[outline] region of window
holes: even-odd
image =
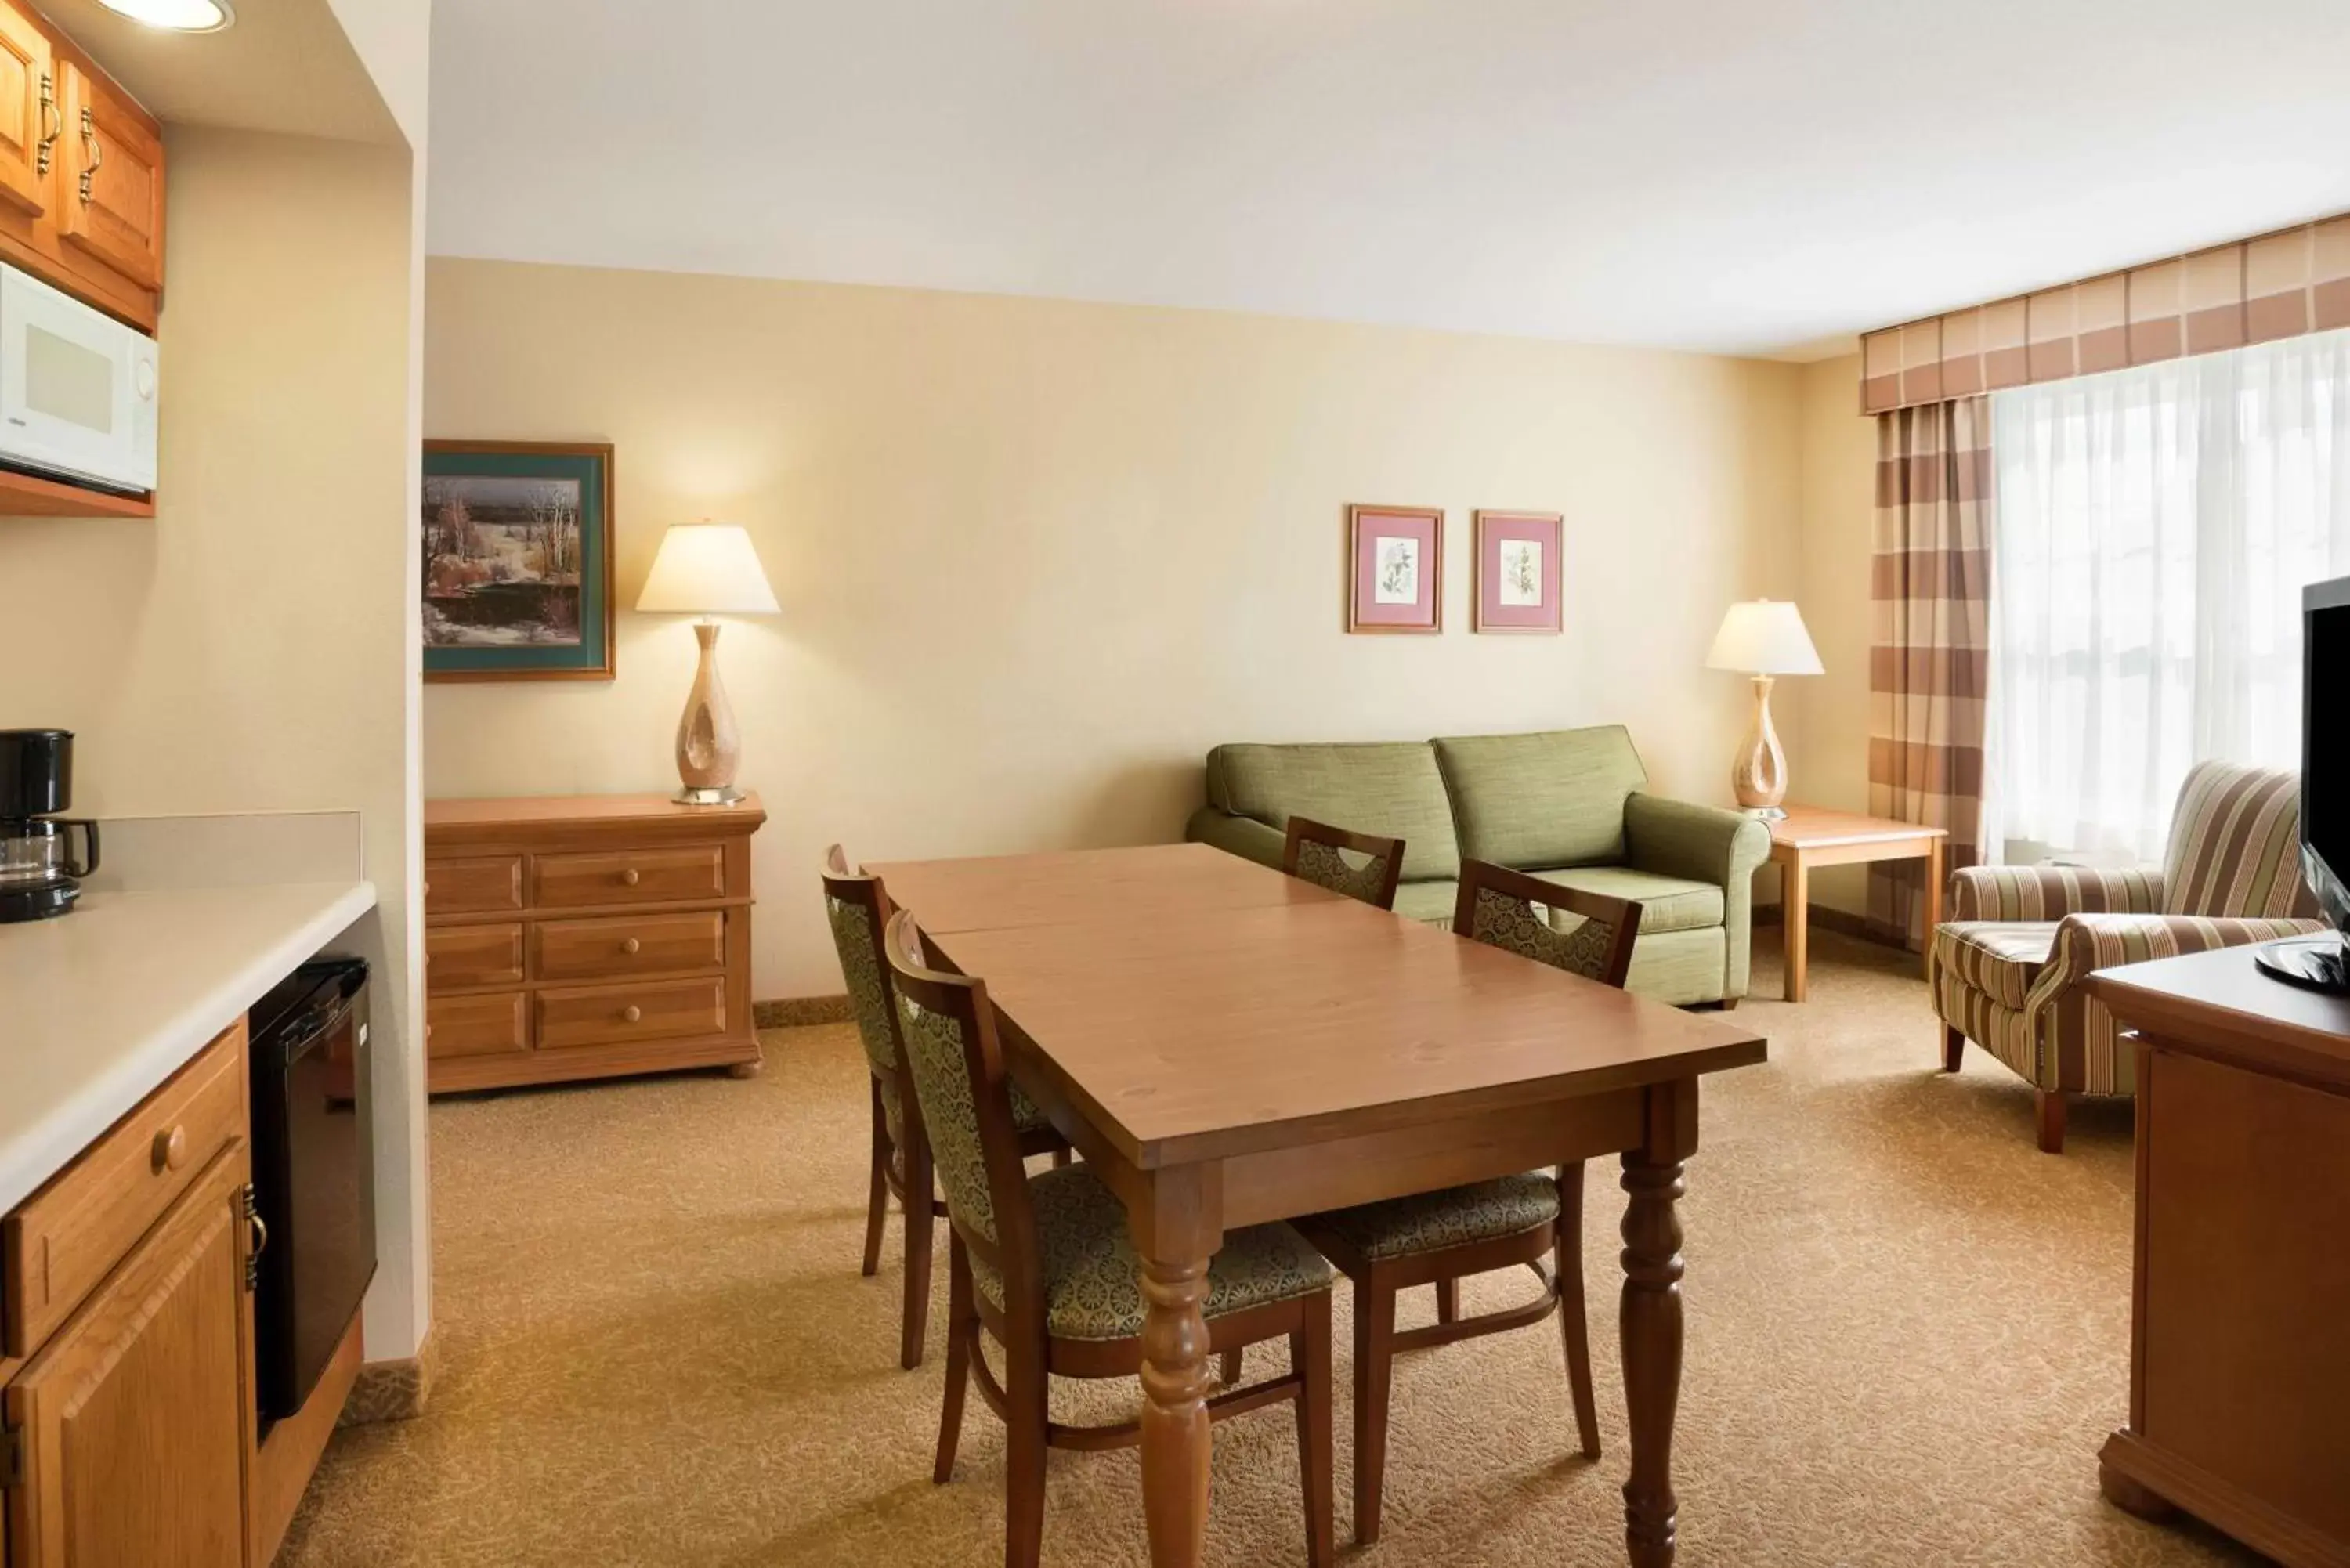
[[[2301,587],[2350,571],[2350,330],[1995,393],[1992,445],[1998,508],[1994,528],[1984,838],[1991,859],[2028,859],[2052,849],[2135,860],[2158,860],[2177,789],[2189,765],[2205,757],[2296,767],[2300,750]]]

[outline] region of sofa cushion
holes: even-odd
[[[1399,885],[1393,907],[1395,912],[1408,919],[1449,929],[1452,920],[1458,891],[1458,879],[1438,879]]]
[[[1457,877],[1460,860],[1446,790],[1430,747],[1421,742],[1376,743],[1224,744],[1211,750],[1207,763],[1207,788],[1210,805],[1283,829],[1295,815],[1362,833],[1401,838],[1406,845],[1401,876],[1406,882]]]
[[[1613,863],[1624,858],[1624,801],[1647,777],[1623,726],[1604,727],[1511,735],[1440,738],[1431,743],[1458,828],[1459,854],[1514,868]]]
[[[1535,869],[1530,874],[1569,888],[1609,897],[1638,901],[1642,905],[1640,931],[1648,932],[1701,929],[1724,924],[1724,889],[1715,884],[1612,866],[1582,866]],[[1553,911],[1553,925],[1578,919],[1563,911]]]
[[[1941,923],[1935,931],[1934,967],[1937,974],[1960,982],[2005,1009],[2022,1009],[2033,984],[2048,962],[2059,923],[1967,921]]]

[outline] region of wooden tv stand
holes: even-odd
[[[2239,947],[2101,971],[2088,983],[2129,1033],[2137,1059],[2137,1199],[2129,1420],[2101,1449],[2101,1483],[2109,1501],[2148,1518],[2182,1509],[2291,1568],[2350,1568],[2350,1000],[2299,989],[2258,971],[2250,948]]]

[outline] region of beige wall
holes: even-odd
[[[773,820],[758,840],[757,995],[837,992],[840,982],[811,888],[815,861],[832,838],[872,859],[1171,839],[1199,799],[1201,755],[1219,740],[1399,737],[1625,721],[1662,789],[1721,801],[1747,694],[1742,680],[1700,668],[1723,606],[1736,597],[1798,592],[1800,369],[1783,365],[1193,312],[433,258],[427,281],[426,434],[615,441],[621,605],[631,601],[667,523],[712,516],[752,528],[785,613],[726,630],[723,663],[745,735],[745,783],[763,791]],[[429,795],[674,788],[670,745],[693,660],[686,626],[623,612],[617,682],[427,686],[422,751]],[[1352,500],[1447,507],[1446,633],[1439,639],[1341,634],[1342,506]],[[1567,515],[1565,635],[1478,638],[1468,631],[1472,507],[1553,509]]]
[[[1871,555],[1873,545],[1875,421],[1857,413],[1860,360],[1853,355],[1802,368],[1801,459],[1802,528],[1800,602],[1827,673],[1798,682],[1802,750],[1791,752],[1791,796],[1822,805],[1860,811],[1867,806]],[[1865,911],[1866,867],[1828,867],[1814,876],[1812,899],[1856,913]]]
[[[413,635],[409,360],[412,173],[407,149],[175,127],[169,133],[169,295],[161,323],[159,513],[152,522],[0,519],[0,724],[57,723],[77,731],[77,809],[104,816],[336,808],[361,813],[367,865],[382,903],[360,941],[377,961],[374,1106],[382,1263],[367,1320],[370,1354],[391,1357],[411,1350],[426,1315],[421,1095],[409,1069],[408,649]]]

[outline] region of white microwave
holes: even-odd
[[[154,490],[157,458],[158,347],[156,340],[12,266],[0,263],[0,464],[110,490],[138,493]]]

